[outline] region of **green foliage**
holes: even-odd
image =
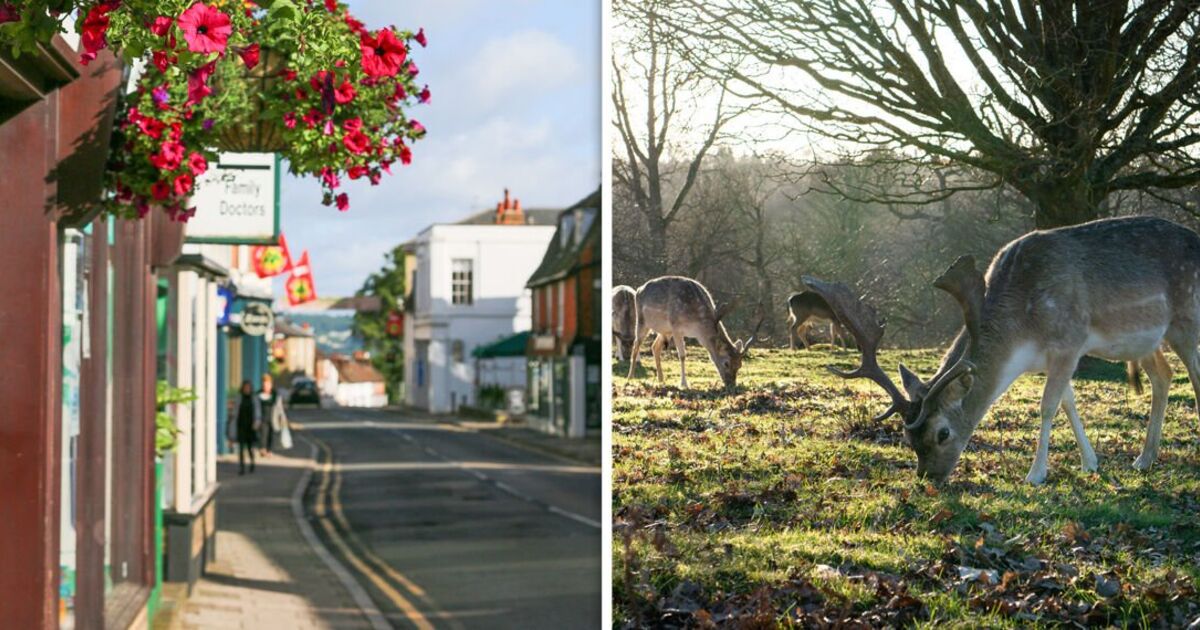
[[[364,348],[370,353],[373,365],[385,378],[389,399],[394,402],[398,400],[399,394],[397,387],[404,379],[404,365],[403,336],[391,336],[387,330],[388,313],[404,311],[404,302],[407,289],[404,267],[405,252],[398,245],[388,256],[383,267],[369,276],[356,295],[362,297],[379,297],[382,306],[378,312],[356,312],[353,319],[353,330],[355,335],[363,340]]]
[[[477,396],[477,406],[488,409],[497,410],[501,410],[506,409],[507,403],[507,394],[505,389],[498,385],[486,385],[479,388]]]
[[[189,403],[198,399],[194,390],[187,388],[181,388],[170,385],[166,380],[158,380],[156,388],[156,421],[155,442],[156,454],[159,458],[175,449],[179,430],[168,408],[172,405]]]
[[[1023,376],[982,421],[949,484],[938,489],[919,482],[897,418],[878,424],[871,417],[886,407],[886,396],[871,383],[838,379],[824,370],[825,365],[853,366],[858,354],[824,347],[810,351],[755,350],[743,366],[736,395],[725,395],[704,351],[691,347],[687,362],[689,390],[678,390],[678,362],[663,361],[666,384],[658,385],[648,356],[640,380],[625,380],[626,362],[613,366],[613,414],[614,612],[618,626],[672,618],[704,628],[702,613],[690,618],[673,610],[730,611],[769,620],[753,627],[813,625],[809,613],[878,624],[938,627],[1038,627],[1080,624],[1149,627],[1185,626],[1199,614],[1200,545],[1200,453],[1192,392],[1181,364],[1171,356],[1175,373],[1158,464],[1146,473],[1131,468],[1143,442],[1150,395],[1135,396],[1123,383],[1122,369],[1088,369],[1075,379],[1076,398],[1088,434],[1101,460],[1098,474],[1083,473],[1069,422],[1060,417],[1052,433],[1050,479],[1038,488],[1023,482],[1035,452],[1042,376]],[[925,377],[935,370],[941,353],[931,350],[883,351],[879,362],[893,375],[900,360]],[[959,568],[991,571],[972,580]]]

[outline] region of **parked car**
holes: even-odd
[[[321,404],[320,395],[315,381],[308,378],[297,378],[292,383],[291,392],[288,401],[289,406],[294,406],[297,404],[314,404],[319,407]]]

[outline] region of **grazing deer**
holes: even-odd
[[[846,333],[827,303],[820,295],[812,291],[803,291],[790,295],[787,302],[788,308],[787,328],[789,333],[789,348],[794,350],[797,338],[806,351],[811,346],[807,339],[807,332],[815,321],[828,321],[830,325],[830,343],[844,345]]]
[[[658,333],[652,348],[659,382],[663,381],[661,362],[661,350],[672,337],[680,362],[681,369],[680,388],[687,388],[685,363],[686,357],[685,337],[695,338],[707,351],[727,390],[734,390],[742,359],[755,339],[753,335],[746,341],[731,341],[721,320],[731,311],[734,304],[727,304],[718,311],[709,292],[697,281],[685,277],[666,276],[647,281],[636,291],[636,325],[628,378],[634,378],[642,343],[651,332]],[[761,320],[754,334],[762,325]]]
[[[1171,371],[1159,346],[1164,340],[1183,361],[1200,407],[1200,235],[1170,221],[1145,217],[1100,220],[1073,227],[1033,232],[1011,242],[998,252],[984,277],[970,256],[962,257],[933,284],[953,296],[962,308],[965,323],[932,379],[923,381],[903,366],[899,368],[904,394],[880,368],[875,357],[884,330],[873,309],[860,301],[846,286],[805,278],[807,286],[823,296],[857,340],[862,351],[862,365],[848,373],[829,368],[844,378],[869,378],[890,394],[893,403],[878,419],[898,413],[903,417],[905,436],[917,455],[917,474],[942,482],[950,475],[974,430],[994,401],[1025,372],[1044,371],[1047,376],[1040,407],[1041,424],[1036,455],[1026,480],[1037,485],[1046,479],[1051,422],[1060,407],[1066,412],[1079,446],[1084,471],[1096,470],[1097,461],[1076,409],[1070,380],[1080,358],[1086,354],[1114,361],[1138,361],[1151,381],[1152,397],[1148,434],[1133,467],[1145,470],[1155,462],[1160,444]]]
[[[616,350],[618,360],[623,360],[631,355],[631,348],[636,326],[636,293],[634,289],[626,285],[618,285],[613,288],[611,296],[612,304],[612,329],[614,346]]]

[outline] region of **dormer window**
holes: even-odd
[[[559,229],[560,247],[566,247],[571,243],[574,233],[576,223],[574,213],[564,213],[561,218]]]

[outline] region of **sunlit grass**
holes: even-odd
[[[1175,374],[1158,463],[1146,473],[1131,468],[1144,440],[1150,395],[1133,395],[1119,366],[1098,366],[1075,379],[1077,404],[1100,461],[1099,473],[1084,473],[1066,416],[1055,421],[1048,481],[1038,488],[1023,483],[1035,449],[1042,376],[1023,376],[982,421],[949,484],[938,489],[916,481],[914,453],[904,444],[897,418],[878,424],[870,417],[887,406],[884,394],[868,381],[843,381],[822,369],[828,363],[851,366],[858,354],[824,347],[809,351],[757,350],[741,369],[738,393],[726,395],[704,351],[692,347],[688,360],[689,390],[678,390],[678,361],[664,361],[665,384],[658,385],[650,358],[641,379],[626,380],[627,363],[613,364],[613,497],[617,531],[614,547],[614,593],[618,623],[691,623],[702,626],[714,610],[752,610],[779,625],[805,624],[803,597],[783,587],[802,583],[815,590],[828,619],[856,619],[874,625],[893,623],[1003,627],[1070,622],[1128,625],[1172,625],[1200,615],[1194,584],[1200,572],[1200,430],[1183,366],[1171,356]],[[940,358],[935,351],[895,351],[882,354],[881,363],[893,374],[898,360],[928,377]],[[914,599],[914,615],[890,619],[878,616],[906,602],[863,575],[899,579]],[[960,576],[959,567],[994,571],[977,581]],[[989,576],[1004,577],[1005,584],[987,584]]]

